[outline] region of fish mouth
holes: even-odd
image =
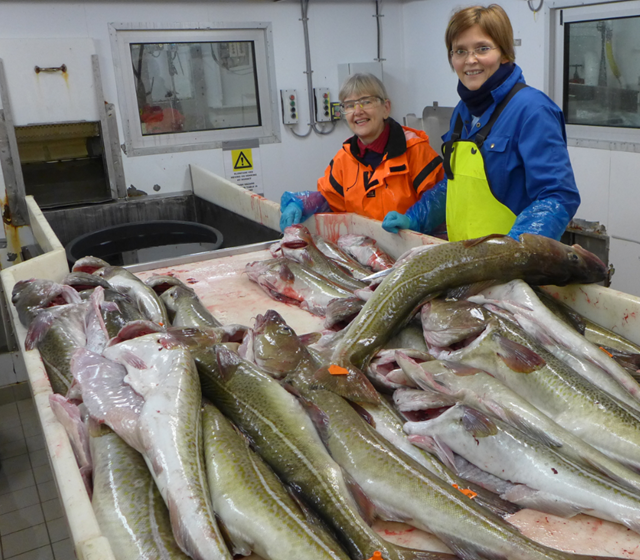
[[[594,270],[602,274],[602,279],[606,278],[607,272],[607,267],[601,259],[596,255],[577,244],[573,244],[572,248],[586,263],[589,269]]]
[[[295,241],[290,241],[284,242],[280,245],[283,247],[289,249],[301,249],[305,248],[309,245],[306,241],[298,240],[293,240]]]
[[[265,327],[269,324],[274,322],[279,323],[284,323],[284,319],[282,317],[278,312],[270,308],[264,315],[258,314],[255,320],[254,330],[257,334],[261,334]]]

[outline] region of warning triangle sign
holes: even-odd
[[[252,169],[253,167],[252,163],[245,153],[240,150],[238,156],[233,166],[234,170],[245,169]]]

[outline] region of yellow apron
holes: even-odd
[[[476,238],[492,234],[507,234],[515,222],[516,216],[509,208],[496,199],[491,190],[485,169],[484,160],[480,149],[499,115],[515,93],[527,85],[519,82],[496,108],[489,121],[475,136],[474,140],[459,140],[463,124],[459,115],[451,138],[442,148],[447,179],[446,221],[449,242]]]

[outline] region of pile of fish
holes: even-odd
[[[318,316],[326,317],[325,326],[331,328],[344,326],[360,311],[368,294],[367,278],[374,273],[390,269],[394,263],[393,259],[378,247],[374,240],[366,236],[350,234],[340,237],[336,245],[318,236],[312,236],[305,226],[298,224],[285,228],[283,240],[272,245],[271,251],[274,258],[247,264],[246,271],[249,278],[256,283],[273,299],[298,306]]]
[[[583,512],[620,523],[640,533],[640,404],[635,365],[640,349],[599,329],[595,348],[587,335],[598,328],[556,306],[550,312],[530,286],[602,281],[607,269],[592,253],[537,236],[497,237],[425,247],[393,263],[369,242],[359,240],[350,269],[302,227],[289,227],[272,260],[249,264],[246,272],[272,296],[320,314],[337,301],[349,301],[352,315],[344,329],[299,336],[275,310],[265,310],[251,327],[220,323],[190,288],[172,276],[155,276],[143,282],[126,270],[91,257],[82,258],[62,283],[34,279],[16,284],[12,300],[27,330],[27,349],[38,348],[54,390],[50,404],[69,435],[102,530],[119,560],[145,558],[216,560],[254,553],[267,560],[367,560],[375,556],[386,560],[451,559],[576,560],[590,558],[545,547],[525,537],[505,519],[524,506],[568,517]],[[370,527],[375,517],[403,522],[438,536],[450,550],[450,554],[402,548],[385,540]],[[324,300],[297,284],[303,276],[334,287]],[[363,282],[375,268],[388,272],[374,289]]]

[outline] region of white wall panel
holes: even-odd
[[[625,152],[611,152],[610,197],[610,223],[608,228],[610,235],[640,243],[640,220],[638,216],[640,197],[640,154]]]
[[[635,243],[628,241],[612,238],[610,244],[610,256],[609,261],[614,266],[615,272],[612,278],[612,288],[633,295],[640,297],[640,243]]]
[[[610,165],[611,153],[607,150],[595,150],[586,148],[570,147],[569,152],[574,174],[581,198],[581,204],[576,214],[576,218],[599,222],[608,227],[610,222],[609,209],[609,197]]]
[[[75,121],[99,121],[93,84],[93,72],[91,62],[91,55],[96,53],[92,38],[18,39],[5,39],[0,37],[0,56],[3,60],[14,122],[17,125]],[[60,67],[64,64],[68,72],[36,73],[35,67]]]

